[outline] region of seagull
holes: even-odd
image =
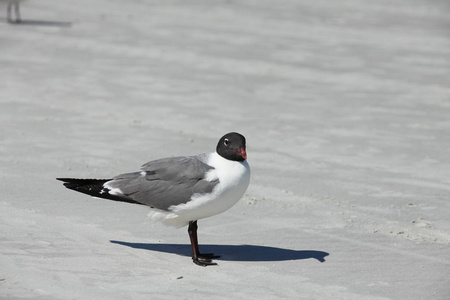
[[[148,162],[141,167],[141,171],[137,172],[121,174],[110,179],[91,179],[55,178],[64,182],[65,187],[94,197],[117,201],[150,206],[149,216],[154,220],[160,221],[167,225],[179,228],[187,226],[192,249],[192,259],[195,264],[202,266],[217,265],[212,259],[221,257],[213,254],[201,254],[199,250],[197,232],[198,227],[197,221],[226,211],[239,201],[247,189],[250,179],[250,169],[247,159],[245,136],[233,131],[221,137],[214,152],[205,153],[193,156],[184,156],[164,158]]]

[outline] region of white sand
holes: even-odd
[[[0,3],[0,222],[0,299],[434,299],[448,299],[450,271],[450,25],[448,0],[358,1],[266,1],[167,1],[79,0],[75,1],[37,0],[22,3],[23,25],[7,24],[5,3]],[[145,207],[94,199],[65,189],[54,177],[107,177],[137,169],[145,162],[157,158],[213,150],[219,136],[232,130],[246,135],[253,176],[247,195],[228,212],[199,222],[200,249],[222,255],[217,267],[200,268],[191,262],[187,229],[176,230],[149,221]]]

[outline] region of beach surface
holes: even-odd
[[[91,1],[30,0],[21,3],[22,23],[13,24],[6,22],[6,3],[0,3],[0,299],[356,299],[422,299],[445,300],[450,296],[450,8],[447,0],[360,1],[356,0],[206,1],[101,0]],[[199,221],[200,251],[221,254],[218,265],[204,268],[192,264],[187,228],[173,229],[149,220],[147,207],[96,199],[66,189],[55,177],[108,178],[123,173],[137,171],[143,163],[158,158],[214,151],[219,137],[232,130],[246,135],[248,160],[253,172],[250,185],[243,199],[225,213]]]

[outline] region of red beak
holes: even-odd
[[[242,148],[238,150],[237,153],[238,154],[246,160],[247,159],[247,155],[245,150],[246,149]]]

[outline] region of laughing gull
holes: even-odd
[[[210,259],[219,257],[212,254],[200,254],[198,245],[197,230],[197,220],[221,213],[232,207],[244,194],[249,184],[250,176],[250,170],[247,160],[245,137],[238,133],[232,132],[225,135],[219,140],[215,152],[205,153],[194,156],[186,156],[165,158],[149,162],[143,165],[140,172],[122,174],[110,179],[90,179],[56,178],[64,182],[65,187],[94,197],[149,206],[151,210],[150,215],[153,219],[178,228],[188,225],[188,231],[192,248],[192,258],[195,264],[202,266],[217,265]]]

